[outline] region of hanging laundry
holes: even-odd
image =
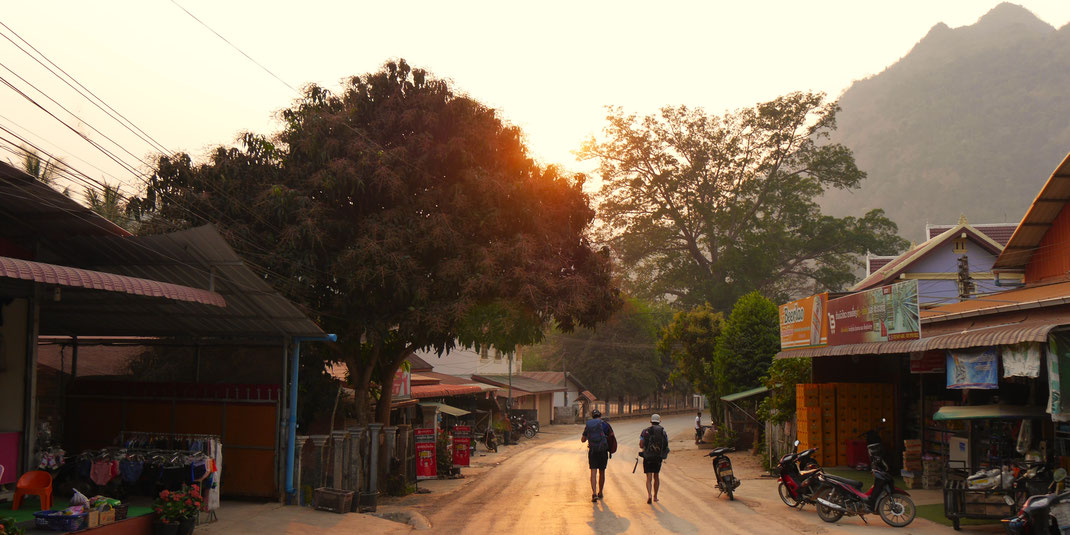
[[[1041,345],[1037,343],[1022,343],[1003,347],[1001,352],[1004,370],[1003,377],[1020,377],[1037,378],[1040,372],[1041,364]]]

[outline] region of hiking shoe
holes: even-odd
[[[600,492],[597,494],[597,498],[601,499],[603,498],[603,494],[604,493]]]
[[[597,494],[592,494],[592,502],[596,502],[598,501],[598,497]]]

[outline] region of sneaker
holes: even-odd
[[[592,494],[592,502],[597,502],[598,500],[598,496],[596,494]]]
[[[601,499],[603,498],[603,494],[604,493],[600,492],[597,494],[597,498]]]

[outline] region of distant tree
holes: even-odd
[[[807,358],[786,358],[784,359],[775,359],[769,367],[767,373],[761,380],[762,385],[769,389],[770,394],[761,401],[758,408],[757,416],[764,421],[770,421],[778,423],[790,420],[796,414],[796,385],[800,383],[806,383],[810,381],[812,372],[811,359]]]
[[[715,390],[718,397],[761,385],[761,380],[767,373],[774,357],[780,349],[779,312],[775,304],[757,292],[752,292],[741,297],[735,304],[718,337],[712,367]]]
[[[610,108],[604,141],[589,140],[580,151],[581,158],[598,160],[603,183],[599,200],[599,216],[605,223],[605,235],[624,265],[631,291],[644,298],[669,297],[682,307],[709,303],[717,310],[726,310],[741,294],[757,289],[777,298],[816,286],[836,290],[852,280],[863,253],[892,254],[907,244],[896,236],[896,226],[877,209],[860,218],[824,216],[814,200],[828,189],[855,189],[866,174],[857,168],[850,149],[827,142],[828,133],[835,129],[836,103],[824,103],[824,94],[793,93],[720,117],[682,106],[663,108],[660,114],[641,117],[626,114],[619,108]]]
[[[92,211],[114,223],[128,230],[132,229],[134,221],[129,215],[126,202],[123,198],[118,186],[112,186],[103,180],[101,192],[91,188],[85,189],[84,198],[86,203]]]
[[[63,163],[61,159],[48,157],[44,158],[34,149],[27,147],[19,147],[23,155],[22,168],[25,172],[41,182],[52,186],[58,173],[59,166]]]
[[[618,312],[604,323],[593,329],[579,329],[570,334],[557,332],[549,334],[543,344],[525,350],[524,369],[534,371],[533,366],[556,371],[567,371],[574,375],[598,397],[605,399],[627,396],[645,397],[667,389],[668,374],[664,370],[663,362],[656,349],[658,332],[668,320],[669,312],[662,306],[653,306],[638,299],[628,298]]]
[[[583,178],[536,164],[527,153],[520,130],[503,122],[495,111],[452,90],[450,85],[402,62],[388,62],[381,71],[347,79],[338,94],[312,84],[295,104],[280,113],[284,128],[272,139],[247,133],[240,148],[217,148],[205,164],[193,165],[186,154],[160,159],[147,193],[133,205],[134,214],[147,214],[144,233],[216,222],[238,251],[262,268],[276,286],[307,309],[325,329],[340,335],[328,358],[344,362],[357,395],[358,415],[363,418],[369,403],[376,402],[375,420],[388,423],[393,375],[407,356],[419,348],[444,353],[457,345],[490,345],[510,352],[518,344],[536,343],[548,323],[565,332],[604,321],[620,303],[611,279],[609,255],[593,248],[586,235],[594,214],[583,191]]]
[[[713,360],[717,342],[724,325],[724,317],[722,313],[714,311],[710,305],[706,304],[685,311],[677,312],[670,323],[661,333],[658,343],[658,351],[668,360],[674,364],[673,376],[682,378],[693,387],[694,391],[710,397],[715,393],[716,387],[713,370]]]

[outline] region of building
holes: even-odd
[[[589,411],[589,403],[596,401],[596,397],[573,375],[567,372],[543,371],[520,372],[521,376],[560,386],[564,386],[566,390],[553,393],[553,406],[554,414],[552,420],[556,423],[571,423],[583,420]]]

